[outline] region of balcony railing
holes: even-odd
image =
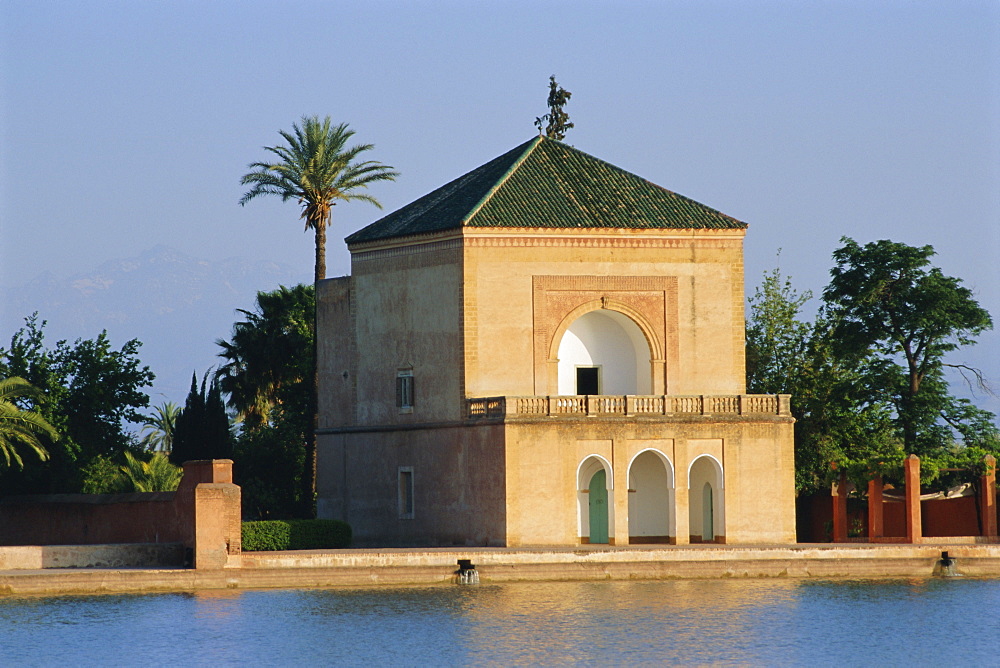
[[[681,396],[659,395],[561,395],[557,396],[505,396],[467,399],[467,416],[472,419],[486,419],[528,417],[580,417],[625,416],[738,415],[744,416],[765,415],[790,416],[790,395],[699,395]]]

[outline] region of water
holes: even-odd
[[[244,664],[265,666],[374,665],[634,665],[691,664],[887,666],[1000,665],[997,643],[1000,638],[1000,581],[964,577],[885,581],[747,580],[594,582],[357,589],[204,592],[200,593],[41,598],[0,598],[0,666],[224,666]]]

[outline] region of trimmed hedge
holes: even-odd
[[[349,547],[352,539],[352,529],[347,523],[336,520],[274,520],[242,522],[242,550],[249,551],[303,550],[312,549],[332,549]]]

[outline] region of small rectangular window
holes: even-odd
[[[399,467],[398,472],[399,515],[399,519],[414,519],[413,473],[413,467]]]
[[[411,413],[414,405],[414,381],[412,369],[406,369],[397,371],[396,386],[396,405],[399,409],[400,413]]]

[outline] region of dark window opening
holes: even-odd
[[[600,367],[576,367],[577,376],[576,385],[578,395],[600,395]]]
[[[398,472],[399,478],[398,482],[399,488],[399,514],[401,519],[412,519],[414,515],[413,476],[413,471],[412,467],[400,467]]]

